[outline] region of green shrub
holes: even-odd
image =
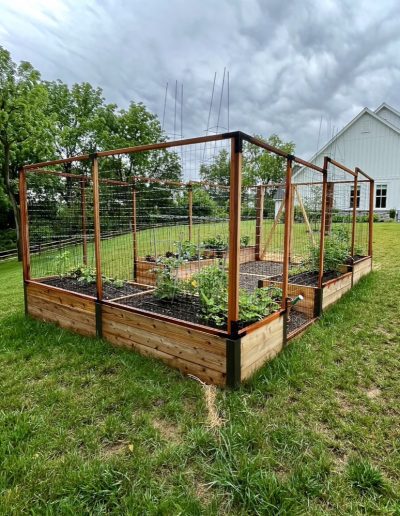
[[[16,231],[13,229],[8,229],[0,231],[0,251],[6,251],[8,250],[15,249],[17,245]]]
[[[240,238],[240,245],[241,247],[245,247],[249,246],[250,242],[250,237],[247,235],[245,235]]]
[[[351,256],[350,251],[350,245],[349,236],[345,227],[343,225],[332,229],[331,235],[325,237],[324,256],[324,271],[339,272],[342,265],[346,263]],[[309,263],[307,264],[310,270],[315,271],[319,271],[319,260],[320,252],[319,245],[311,246]]]
[[[389,215],[390,219],[394,220],[396,217],[396,209],[393,208],[389,210]]]
[[[155,269],[157,275],[156,284],[156,288],[153,295],[158,299],[172,302],[178,295],[184,293],[184,283],[176,277],[179,266],[183,263],[183,260],[178,258],[171,257],[169,258],[163,258],[158,261],[163,267]]]
[[[180,241],[174,242],[174,245],[177,249],[177,258],[188,261],[198,259],[198,248],[195,244],[188,240]]]
[[[217,326],[221,326],[225,325],[227,321],[228,301],[228,280],[226,270],[220,266],[211,266],[203,269],[190,280],[190,284],[193,292],[199,296],[203,320],[210,322]],[[257,289],[251,293],[241,289],[239,296],[239,320],[243,323],[248,323],[262,319],[279,308],[279,302],[282,295],[281,290],[273,287]]]

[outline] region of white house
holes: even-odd
[[[365,108],[312,157],[309,161],[318,165],[322,166],[324,156],[328,156],[340,162],[353,170],[357,166],[363,170],[375,180],[374,210],[384,218],[388,217],[390,209],[395,209],[399,219],[400,209],[400,112],[383,102],[375,111]],[[335,199],[339,204],[338,208],[342,210],[351,208],[354,194],[352,186],[348,185],[345,190],[341,189],[335,195]],[[368,209],[368,185],[361,183],[357,195],[357,208],[361,211]],[[294,173],[294,182],[307,181],[308,171],[301,166]],[[276,198],[276,205],[280,205],[280,199]],[[340,200],[336,197],[340,194]]]

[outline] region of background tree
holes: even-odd
[[[48,102],[48,92],[41,82],[39,72],[26,62],[22,62],[17,66],[12,60],[9,52],[0,46],[0,146],[1,186],[7,196],[8,202],[12,209],[17,237],[18,255],[21,260],[20,238],[20,215],[18,193],[18,171],[21,165],[28,161],[38,161],[53,153],[51,134],[51,122],[45,113]]]
[[[262,184],[267,184],[276,182],[280,182],[284,179],[286,171],[286,159],[269,152],[260,147],[244,141],[243,158],[243,185],[246,186]],[[290,154],[294,154],[295,146],[293,142],[284,142],[277,134],[273,134],[266,139],[258,134],[254,137]]]
[[[93,88],[89,83],[75,84],[70,88],[60,81],[45,83],[48,94],[47,115],[53,122],[54,131],[53,136],[57,158],[67,158],[82,154],[92,153],[96,150],[100,135],[104,130],[103,125],[104,120],[103,111],[116,109],[113,105],[105,106],[101,88]],[[64,163],[63,167],[65,172],[71,172],[75,165],[71,163]]]
[[[285,176],[286,167],[284,158],[268,152],[260,147],[250,143],[244,142],[243,150],[242,179],[244,187],[260,184],[265,184],[282,181]],[[230,165],[229,167],[230,156],[227,150],[223,149],[213,158],[209,164],[202,164],[200,168],[200,174],[203,180],[224,185],[229,185]],[[295,146],[293,142],[285,142],[278,137],[275,133],[267,139],[259,135],[255,135],[255,137],[286,152],[290,153],[294,152]]]

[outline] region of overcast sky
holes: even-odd
[[[69,84],[86,81],[102,88],[107,101],[126,107],[130,100],[143,102],[162,119],[165,85],[170,82],[165,126],[168,132],[173,132],[175,79],[184,84],[183,127],[184,137],[202,135],[206,129],[214,72],[218,73],[211,125],[216,126],[221,85],[224,66],[230,71],[230,129],[267,135],[274,132],[296,143],[296,154],[308,158],[316,151],[320,131],[320,146],[364,107],[375,108],[385,101],[400,110],[400,5],[398,0],[361,1],[357,0],[284,1],[275,0],[0,0],[0,44],[10,50],[15,61],[28,60],[40,71],[45,80],[61,79]],[[227,127],[227,99],[225,90],[219,126]]]

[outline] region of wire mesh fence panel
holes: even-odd
[[[91,296],[91,292],[85,292],[84,281],[78,281],[82,274],[89,274],[94,267],[93,224],[93,202],[92,187],[90,178],[79,173],[88,171],[85,163],[81,167],[75,166],[71,175],[62,175],[55,170],[44,173],[37,171],[32,171],[26,174],[27,194],[27,206],[30,258],[31,279],[45,278],[44,282],[70,290],[83,291]]]
[[[228,260],[230,141],[221,141],[211,145],[197,144],[165,150],[139,153],[121,159],[124,172],[119,174],[121,184],[105,179],[106,175],[115,177],[115,159],[101,163],[100,207],[103,286],[103,296],[116,303],[175,319],[225,329],[227,320],[227,268]]]
[[[245,143],[243,148],[240,250],[240,281],[239,314],[241,319],[253,322],[263,319],[280,309],[283,303],[282,296],[282,281],[284,254],[284,209],[280,207],[285,194],[285,184],[280,183],[286,172],[286,159],[271,152],[253,143]]]
[[[357,185],[356,177],[336,166],[329,163],[328,172],[327,199],[326,206],[325,237],[324,273],[327,278],[336,276],[347,271],[353,260],[353,235],[355,235],[355,226],[357,214],[357,209],[360,199],[360,185]]]
[[[361,258],[369,255],[370,216],[369,218],[370,202],[370,197],[371,185],[370,181],[361,179],[358,182],[356,219],[355,230],[355,236],[353,258],[356,261]]]

